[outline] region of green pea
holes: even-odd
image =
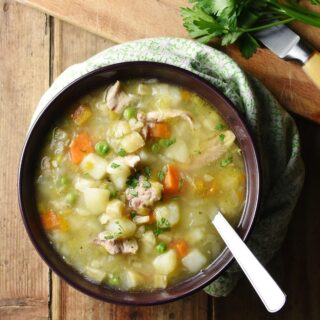
[[[137,110],[136,109],[132,107],[129,107],[124,110],[123,115],[124,119],[129,120],[133,118],[136,118],[137,114]]]
[[[156,246],[156,248],[157,252],[162,253],[163,253],[167,250],[167,246],[166,243],[162,242],[160,243]]]
[[[71,205],[75,204],[75,203],[77,199],[77,194],[74,192],[70,192],[66,195],[65,200]]]
[[[116,275],[113,274],[110,279],[109,282],[111,285],[115,286],[119,286],[120,284],[120,277]]]
[[[107,142],[105,141],[100,141],[98,142],[97,142],[95,146],[95,150],[98,155],[103,156],[105,155],[109,152],[110,148]]]
[[[67,176],[63,175],[60,177],[60,181],[59,181],[61,185],[65,185],[64,186],[68,185],[69,181],[69,178]]]

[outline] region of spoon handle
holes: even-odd
[[[219,211],[212,221],[212,222],[215,227],[242,269],[262,301],[268,311],[273,313],[279,311],[286,301],[286,296],[273,279],[248,248],[221,213]]]

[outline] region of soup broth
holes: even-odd
[[[246,181],[243,158],[234,134],[216,110],[198,95],[179,87],[154,80],[140,79],[114,83],[107,88],[101,88],[83,97],[67,110],[66,115],[55,124],[47,138],[39,159],[36,181],[36,193],[38,209],[42,223],[53,245],[63,259],[91,281],[105,284],[123,290],[152,290],[167,287],[194,275],[207,267],[224,249],[224,244],[209,221],[219,209],[234,227],[239,222],[245,201]]]

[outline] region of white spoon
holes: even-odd
[[[286,296],[273,279],[248,248],[221,213],[219,211],[213,219],[212,222],[215,227],[222,238],[244,272],[268,311],[272,313],[280,310],[286,302]]]

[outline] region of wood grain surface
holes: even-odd
[[[110,0],[106,1],[98,0],[18,0],[21,2],[27,4],[96,34],[120,43],[141,38],[157,36],[167,36],[188,37],[182,26],[182,22],[178,8],[189,5],[187,0]],[[283,61],[266,49],[259,49],[257,54],[252,59],[248,60],[242,58],[236,46],[231,46],[225,51],[248,72],[261,80],[287,109],[320,123],[320,104],[314,101],[320,101],[320,91],[307,77],[300,66],[292,62]],[[320,30],[315,28],[296,23],[292,27],[300,33],[316,48],[320,51]],[[311,9],[320,11],[313,6],[308,5]],[[309,4],[307,0],[302,1]]]
[[[45,15],[10,1],[0,0],[0,119],[0,180],[0,256],[0,319],[47,319],[48,287],[48,269],[43,263],[32,246],[23,227],[18,208],[16,183],[19,157],[30,117],[35,105],[43,92],[48,87],[49,59],[49,31]]]
[[[245,278],[241,282],[228,298],[213,299],[202,292],[197,293],[187,298],[166,305],[151,307],[133,307],[117,306],[101,302],[88,297],[72,288],[49,271],[32,246],[23,227],[18,207],[16,185],[18,161],[24,138],[31,116],[40,97],[56,76],[69,65],[79,62],[107,47],[112,46],[113,42],[100,37],[12,1],[0,1],[0,180],[0,320],[52,319],[57,320],[154,320],[198,320],[265,320],[269,319],[290,320],[320,320],[320,272],[320,258],[318,253],[320,218],[318,206],[320,171],[320,127],[297,116],[298,125],[300,129],[307,175],[303,193],[293,216],[285,243],[268,267],[272,274],[287,294],[288,298],[285,308],[275,315],[268,314]],[[308,99],[316,104],[317,96],[314,91],[310,90]],[[301,90],[308,90],[308,84],[301,83]]]

